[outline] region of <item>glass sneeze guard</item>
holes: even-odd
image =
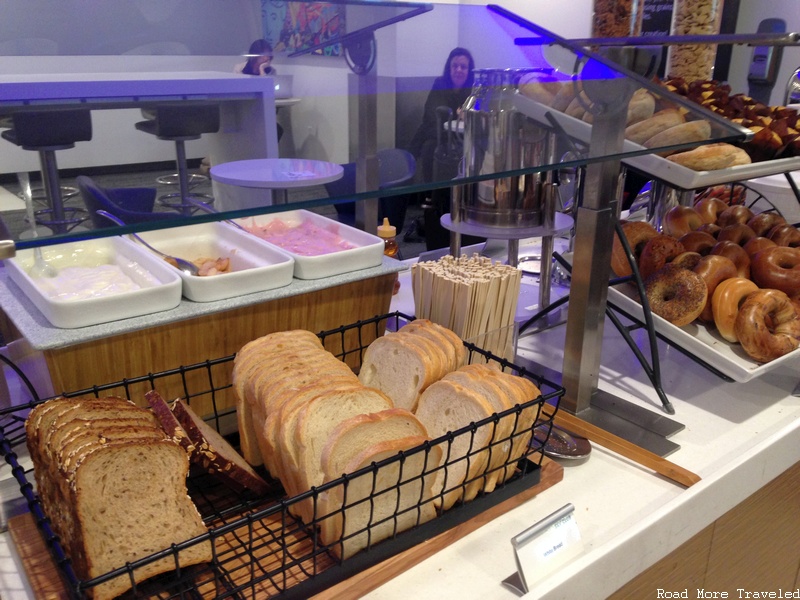
[[[429,190],[457,184],[475,183],[609,160],[692,147],[700,143],[745,140],[750,131],[665,90],[613,61],[562,39],[500,7],[379,2],[333,2],[341,5],[344,24],[338,36],[327,40],[328,44],[345,41],[345,59],[286,52],[284,71],[299,59],[318,62],[326,77],[324,84],[300,86],[303,102],[321,107],[319,111],[305,111],[298,130],[314,132],[314,143],[319,147],[314,157],[337,163],[356,162],[361,170],[357,192],[338,196],[319,191],[287,204],[262,203],[226,204],[217,215],[197,210],[191,217],[176,213],[174,219],[14,241],[18,249],[55,244],[61,242],[277,212]],[[505,103],[537,127],[556,132],[559,145],[580,145],[581,155],[562,162],[560,151],[537,156],[535,161],[508,161],[483,164],[480,169],[462,170],[453,179],[419,167],[414,181],[397,188],[379,189],[374,153],[380,148],[404,146],[416,124],[399,122],[398,107],[412,98],[425,99],[451,48],[466,47],[473,55],[477,69],[516,73],[500,86],[489,85],[482,91]],[[684,114],[686,119],[699,122],[707,133],[702,140],[666,139],[658,148],[625,142],[617,148],[607,144],[597,148],[593,119],[604,112],[625,110],[645,89],[655,101],[656,109],[672,107]],[[0,76],[0,114],[32,108],[26,96],[25,76]],[[54,92],[52,100],[40,97],[35,102],[36,109],[53,109],[73,104],[87,105],[78,92],[58,94],[59,82],[71,77],[52,75],[50,85]],[[548,106],[546,91],[554,86],[570,89],[578,100],[571,113]],[[364,118],[357,107],[365,101],[376,107],[375,118]],[[160,101],[181,102],[197,98],[190,93],[178,98],[156,98]],[[534,36],[548,42],[534,45],[519,42]],[[47,73],[31,79],[30,87],[40,86]],[[295,87],[303,80],[303,67],[297,67]],[[211,155],[212,166],[229,158]],[[302,9],[306,2],[289,2],[290,8]],[[333,116],[325,111],[325,106],[338,106]],[[359,64],[370,67],[358,75]],[[464,90],[463,97],[471,96],[473,90]],[[418,35],[422,30],[436,35]],[[257,155],[240,158],[267,158]]]

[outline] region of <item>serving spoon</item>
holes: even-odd
[[[32,192],[28,172],[22,172],[17,174],[26,207],[27,217],[32,229],[32,237],[38,238],[38,233],[33,206]],[[44,259],[41,247],[38,246],[33,249],[34,262],[28,274],[32,277],[54,278],[59,272]]]
[[[190,262],[184,259],[167,254],[157,249],[149,244],[145,240],[135,233],[129,233],[133,238],[153,252],[168,261],[173,263],[179,270],[189,275],[198,276],[200,271],[197,266]],[[97,214],[106,218],[119,225],[126,225],[121,219],[103,210],[96,210]]]

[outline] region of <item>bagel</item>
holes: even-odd
[[[755,215],[750,219],[748,220],[747,224],[756,234],[756,236],[765,236],[774,226],[786,224],[786,220],[779,214],[775,212],[762,212]]]
[[[774,289],[762,289],[749,294],[738,312],[734,326],[735,334],[745,352],[755,361],[765,363],[780,357],[796,349],[800,343],[800,320],[791,301],[785,293]]]
[[[721,282],[716,288],[712,297],[712,310],[714,323],[721,336],[726,340],[732,343],[738,343],[738,339],[735,333],[735,321],[741,305],[749,294],[758,290],[758,286],[751,280],[739,277],[734,277]]]
[[[709,224],[714,224],[722,212],[728,208],[728,204],[719,198],[712,196],[708,196],[697,200],[694,204],[694,208],[700,215],[704,223]]]
[[[647,222],[637,221],[628,221],[621,224],[623,233],[637,262],[646,242],[659,235],[655,228]],[[611,266],[612,270],[617,277],[624,277],[632,275],[632,270],[619,236],[615,234],[612,245]]]
[[[663,223],[663,229],[665,233],[674,237],[679,238],[687,233],[696,230],[704,224],[700,215],[694,208],[685,206],[675,206],[668,210],[664,216]]]
[[[681,327],[687,325],[696,319],[703,309],[707,302],[707,286],[701,277],[693,271],[687,270],[674,265],[667,265],[651,275],[645,282],[645,291],[651,311],[676,326]]]
[[[783,224],[781,225],[777,225],[768,232],[767,237],[779,246],[794,247],[800,246],[800,230],[789,224]]]
[[[715,289],[722,281],[737,276],[737,270],[734,264],[730,259],[723,256],[710,254],[702,257],[693,271],[698,274],[702,278],[706,285],[708,294],[706,304],[701,312],[699,316],[700,320],[708,323],[713,322],[713,314],[711,302]]]
[[[743,223],[733,223],[722,227],[717,236],[716,235],[718,241],[731,241],[743,246],[743,245],[756,236],[755,232]]]
[[[638,265],[640,275],[643,281],[660,269],[676,257],[686,251],[683,246],[677,239],[668,235],[660,234],[647,241],[642,250]]]
[[[746,242],[743,247],[743,248],[751,258],[761,250],[770,247],[776,247],[777,244],[765,237],[754,237]]]
[[[717,224],[724,228],[726,226],[738,223],[746,224],[749,220],[753,218],[754,214],[750,209],[743,205],[733,205],[735,206],[730,206],[721,213],[720,214],[717,220]]]
[[[737,276],[746,279],[750,279],[751,261],[750,257],[743,247],[731,241],[720,241],[712,247],[710,254],[723,256],[729,258],[734,264],[737,270]]]
[[[687,252],[696,252],[702,255],[709,254],[711,250],[718,242],[711,234],[699,231],[690,231],[679,238],[679,240],[683,245]]]
[[[800,297],[800,249],[781,246],[776,246],[762,250],[754,255],[751,260],[751,272],[753,281],[761,288],[780,290],[791,297]]]

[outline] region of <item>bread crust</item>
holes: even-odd
[[[727,143],[716,143],[703,146],[687,151],[678,153],[668,156],[667,160],[696,171],[712,171],[751,163],[750,157],[745,150]]]

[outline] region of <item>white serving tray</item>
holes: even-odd
[[[796,363],[800,357],[800,348],[794,351],[770,362],[762,364],[750,358],[738,344],[733,344],[723,339],[714,328],[709,328],[697,322],[683,327],[677,327],[653,313],[654,330],[671,342],[736,381],[743,382],[759,377],[783,365]],[[619,286],[610,287],[608,291],[608,303],[621,309],[642,322],[644,318],[641,304],[634,299],[634,290],[631,284],[623,284]]]
[[[196,302],[211,302],[285,286],[291,284],[294,266],[292,257],[271,245],[224,222],[213,222],[140,233],[142,238],[158,250],[191,261],[202,257],[230,259],[230,271],[212,276],[194,276],[186,274],[171,266],[183,281],[183,297]]]
[[[647,154],[621,159],[624,163],[646,173],[655,178],[681,189],[690,190],[787,172],[800,169],[800,157],[787,158],[760,162],[711,171],[696,171],[677,164],[655,154]],[[591,136],[591,125],[529,98],[517,92],[514,96],[515,107],[524,114],[546,126],[550,126],[545,114],[550,113],[570,137],[589,144]],[[625,140],[623,144],[623,152],[633,152],[645,150],[644,146]]]
[[[291,228],[306,222],[335,234],[356,247],[313,256],[307,256],[281,248],[294,259],[294,277],[301,279],[316,279],[333,276],[382,264],[385,243],[381,238],[307,210],[297,210],[273,214],[237,219],[238,223],[245,227],[250,226],[263,227],[278,219]]]
[[[33,250],[20,250],[14,258],[5,261],[8,275],[53,326],[69,329],[84,327],[168,310],[177,307],[181,300],[181,281],[176,270],[150,252],[120,237],[114,237],[42,247],[43,258],[56,269],[75,266],[90,267],[106,264],[116,264],[134,281],[140,285],[141,289],[103,297],[75,300],[60,300],[48,296],[37,280],[28,274],[34,262]]]

